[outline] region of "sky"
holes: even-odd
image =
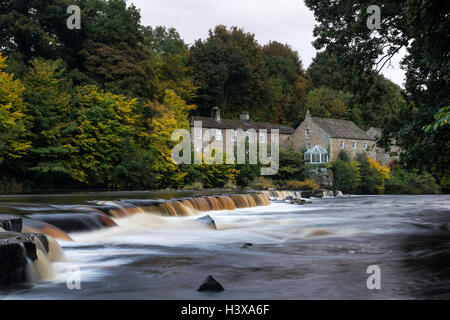
[[[228,26],[236,26],[242,28],[247,32],[253,33],[261,46],[272,40],[288,44],[299,53],[305,69],[309,66],[317,52],[312,45],[315,21],[313,13],[305,6],[302,0],[127,0],[128,5],[133,3],[141,12],[141,23],[146,26],[158,26],[175,27],[187,44],[193,44],[196,40],[207,38],[209,30],[220,24]],[[403,50],[392,59],[392,67],[382,70],[383,75],[400,86],[404,83],[404,71],[400,69],[399,64],[404,54]]]

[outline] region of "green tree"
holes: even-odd
[[[250,112],[254,121],[269,119],[270,112],[265,102],[267,98],[267,71],[265,67],[262,51],[253,34],[246,33],[241,29],[233,27],[228,30],[225,26],[217,26],[214,30],[210,30],[208,38],[204,41],[198,40],[190,49],[190,64],[193,68],[194,84],[199,87],[197,96],[194,101],[198,108],[200,114],[208,115],[212,106],[220,107],[225,117],[237,117],[243,108]]]
[[[313,116],[327,118],[332,118],[349,120],[351,116],[347,106],[346,105],[351,98],[350,94],[341,91],[337,91],[324,87],[319,88],[311,90],[306,97],[306,106]]]
[[[275,41],[271,41],[268,45],[263,46],[262,50],[266,67],[268,71],[268,101],[266,102],[270,111],[270,121],[274,123],[282,123],[291,125],[295,127],[301,123],[306,112],[305,105],[305,98],[310,82],[307,78],[300,59],[298,53],[292,49],[289,45],[284,45]]]
[[[20,81],[13,79],[13,75],[5,72],[6,66],[6,59],[0,52],[0,166],[5,159],[14,159],[22,157],[29,149],[32,143],[29,140],[28,131],[26,127],[25,104],[22,97],[25,89]]]
[[[110,186],[114,170],[124,159],[122,152],[133,146],[134,139],[137,134],[135,125],[137,121],[135,111],[137,103],[137,99],[129,99],[123,96],[104,91],[94,86],[84,86],[76,88],[76,96],[77,102],[75,119],[76,123],[69,141],[65,145],[68,154],[63,164],[69,171],[72,179],[92,187]]]
[[[383,19],[381,30],[372,30],[366,27],[367,16],[366,9],[373,3],[367,0],[355,2],[349,0],[334,2],[314,0],[305,0],[305,4],[312,10],[318,22],[314,31],[316,38],[314,44],[317,49],[327,48],[339,56],[340,64],[350,66],[360,74],[368,74],[379,71],[389,64],[392,57],[404,47],[407,53],[401,64],[406,71],[405,94],[407,105],[398,110],[384,126],[382,145],[387,146],[395,139],[397,145],[403,148],[402,163],[408,167],[426,169],[439,178],[450,176],[449,168],[450,150],[448,143],[450,136],[449,130],[442,130],[438,132],[424,131],[423,127],[433,123],[435,114],[442,108],[450,104],[448,92],[450,67],[448,68],[450,42],[442,40],[448,38],[450,29],[448,16],[450,12],[450,3],[427,0],[384,1],[381,10]]]
[[[23,82],[25,86],[24,99],[27,104],[26,114],[31,116],[31,137],[32,147],[24,160],[27,163],[26,168],[32,172],[34,172],[35,178],[41,178],[45,176],[50,181],[60,179],[70,176],[70,171],[64,166],[63,161],[66,157],[68,153],[67,144],[74,127],[73,116],[73,111],[70,106],[71,94],[71,83],[64,76],[64,71],[61,60],[53,61],[38,59],[33,59],[29,70],[25,76]]]
[[[360,177],[359,164],[356,162],[348,162],[341,159],[337,159],[332,163],[333,181],[333,186],[342,192],[352,194],[357,192],[360,181]]]
[[[144,39],[143,44],[146,50],[151,54],[153,63],[157,73],[157,87],[156,98],[161,101],[164,97],[166,89],[174,90],[183,100],[190,101],[195,98],[197,87],[194,86],[192,72],[192,68],[188,64],[190,53],[187,46],[181,38],[178,32],[173,28],[166,29],[165,27],[159,26],[154,29],[150,27],[144,27],[142,31]]]

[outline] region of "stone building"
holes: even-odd
[[[304,151],[305,160],[309,163],[323,163],[335,160],[341,151],[345,150],[352,159],[359,153],[366,152],[371,158],[376,159],[375,143],[374,139],[351,121],[345,120],[332,119],[311,117],[309,110],[304,120],[291,136],[288,143],[289,147],[297,151]]]
[[[230,119],[221,119],[220,108],[214,107],[211,111],[211,117],[204,117],[194,116],[190,118],[191,132],[193,140],[204,138],[206,131],[210,130],[212,136],[211,140],[218,140],[227,141],[226,131],[230,129],[232,133],[230,140],[234,143],[237,139],[237,130],[242,129],[250,140],[257,143],[259,141],[270,144],[271,139],[270,134],[272,129],[279,129],[280,149],[292,149],[296,151],[303,151],[305,161],[313,164],[324,163],[336,160],[341,151],[345,150],[353,160],[358,153],[365,153],[370,157],[386,165],[399,157],[387,153],[376,145],[376,140],[381,134],[381,130],[373,127],[366,132],[350,121],[334,119],[312,117],[308,111],[304,120],[296,130],[288,126],[250,121],[250,114],[244,110],[241,114],[240,120]],[[200,124],[201,130],[196,128],[195,124]],[[398,153],[398,148],[393,148],[393,151]]]
[[[254,142],[270,143],[271,139],[271,130],[278,129],[279,131],[279,138],[280,148],[287,149],[289,139],[294,131],[294,129],[288,126],[270,124],[268,123],[254,122],[250,120],[250,114],[246,111],[241,112],[240,120],[230,119],[222,119],[220,113],[220,109],[216,107],[211,109],[211,117],[204,117],[194,116],[190,118],[191,133],[194,140],[205,135],[205,130],[211,130],[211,134],[215,140],[226,140],[226,130],[232,130],[232,135],[230,140],[234,143],[237,139],[236,131],[242,129],[246,134],[246,136]],[[202,132],[196,132],[195,124],[201,124]]]
[[[399,160],[399,156],[401,149],[398,147],[394,145],[388,152],[376,146],[375,148],[376,158],[377,161],[385,165],[391,165],[394,161],[398,161]],[[376,142],[378,139],[382,134],[382,129],[378,128],[371,127],[367,132],[368,135]],[[395,145],[395,140],[394,143]]]

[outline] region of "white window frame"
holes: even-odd
[[[232,142],[236,142],[237,140],[237,131],[235,130],[232,131],[231,140]]]
[[[356,150],[357,146],[357,142],[352,142],[352,149],[355,150]]]
[[[344,149],[345,147],[345,141],[340,141],[339,144],[340,149]]]
[[[202,128],[194,127],[194,135],[195,139],[202,139]]]
[[[310,129],[305,129],[304,134],[305,134],[305,138],[309,138]]]
[[[264,132],[259,132],[259,141],[262,143],[266,143],[266,136]]]
[[[217,141],[221,141],[223,139],[222,136],[222,130],[218,129],[216,129],[215,134],[215,138]]]
[[[306,146],[307,150],[310,150],[311,149],[311,145],[309,142]]]
[[[369,149],[368,148],[368,145],[365,141],[363,144],[364,151],[365,150]]]

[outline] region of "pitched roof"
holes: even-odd
[[[205,128],[230,129],[235,129],[233,130],[241,129],[245,130],[252,129],[258,130],[263,129],[270,130],[275,129],[279,129],[279,134],[292,134],[294,131],[294,129],[288,126],[270,124],[270,123],[253,122],[245,123],[239,120],[226,119],[222,119],[218,121],[208,117],[203,117],[193,116],[191,119],[191,125],[193,125],[193,121],[202,121],[202,127]]]
[[[335,138],[353,139],[360,140],[374,140],[369,135],[351,121],[334,119],[312,117],[313,122],[315,123],[329,135],[330,137]]]

